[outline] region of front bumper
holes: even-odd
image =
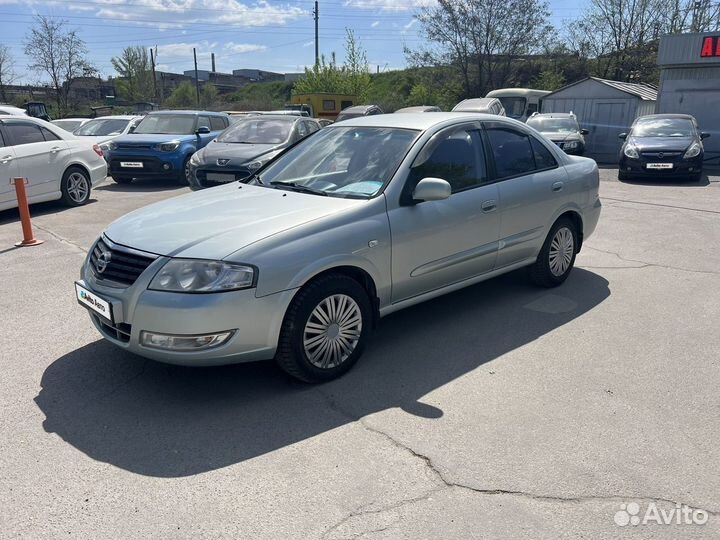
[[[634,177],[649,178],[687,178],[688,176],[702,172],[703,166],[703,158],[702,154],[696,158],[685,160],[679,158],[667,159],[669,158],[646,157],[641,154],[639,159],[633,159],[622,156],[619,163],[619,170],[623,173]],[[669,169],[647,169],[647,163],[671,163],[673,166]]]
[[[184,156],[170,153],[161,156],[155,155],[146,155],[133,153],[123,154],[116,152],[112,152],[107,155],[108,163],[108,172],[110,176],[141,178],[175,178],[183,174]],[[123,162],[143,163],[141,168],[133,167],[122,167]]]
[[[87,260],[84,265],[80,285],[110,303],[113,315],[112,323],[89,310],[90,318],[103,337],[120,348],[147,358],[173,364],[196,366],[220,365],[268,359],[274,356],[284,315],[296,290],[287,290],[261,297],[256,297],[256,289],[204,294],[186,294],[147,290],[147,286],[159,268],[168,260],[159,256],[141,275],[133,285],[123,288],[108,285],[97,279]],[[142,331],[174,335],[197,335],[234,330],[232,337],[221,345],[213,348],[184,352],[151,348],[141,345],[140,336]]]

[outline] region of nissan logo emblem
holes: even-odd
[[[97,258],[96,265],[96,269],[98,273],[102,274],[107,268],[112,259],[112,255],[110,251],[105,251]]]
[[[231,160],[227,159],[217,159],[216,163],[217,163],[218,166],[226,166],[229,162]]]

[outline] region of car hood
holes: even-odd
[[[199,157],[202,162],[214,164],[217,159],[229,159],[228,166],[241,164],[264,155],[270,152],[278,150],[284,147],[286,143],[274,144],[248,144],[222,143],[215,141],[210,144],[200,151]]]
[[[669,151],[684,151],[691,145],[694,139],[691,137],[636,137],[632,136],[629,140],[630,143],[635,146],[641,151],[658,151],[662,150]]]
[[[580,140],[580,135],[576,132],[563,133],[559,132],[541,132],[541,134],[552,141],[563,142],[574,140]]]
[[[347,199],[294,192],[286,190],[233,183],[227,185],[191,193],[145,207],[130,213],[111,224],[105,233],[112,242],[159,255],[220,260],[248,245],[283,231],[366,202],[361,199]]]
[[[179,134],[129,134],[117,137],[113,139],[116,143],[129,144],[139,144],[144,145],[153,144],[157,144],[174,141],[191,141],[196,139],[196,135]]]

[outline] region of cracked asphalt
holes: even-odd
[[[95,191],[93,204],[69,210],[56,203],[33,206],[33,224],[43,246],[13,249],[21,234],[16,210],[0,214],[0,539],[192,538],[551,539],[715,539],[720,537],[720,204],[720,176],[711,175],[700,183],[618,183],[613,169],[601,169],[604,211],[595,235],[587,242],[567,283],[555,290],[537,290],[516,272],[389,316],[383,321],[361,362],[345,378],[318,387],[289,381],[271,362],[207,369],[191,369],[162,365],[127,354],[102,341],[74,299],[73,284],[87,248],[110,221],[133,209],[184,192],[171,184],[149,183],[121,187],[107,181]],[[639,503],[641,518],[651,505],[668,514],[682,504],[706,511],[708,523],[616,525],[614,515],[631,502]]]

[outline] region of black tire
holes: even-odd
[[[132,183],[133,179],[132,177],[120,177],[112,176],[113,181],[118,184],[125,185]]]
[[[622,182],[630,180],[630,177],[626,172],[620,171],[618,173],[618,179],[621,183]]]
[[[558,286],[566,280],[573,268],[578,249],[578,234],[575,223],[570,218],[561,218],[552,227],[542,247],[535,263],[529,267],[530,277],[535,284],[539,286],[549,288]],[[571,233],[572,241],[572,254],[567,268],[560,274],[554,273],[551,264],[551,257],[550,253],[552,244],[556,234],[563,229],[567,229]]]
[[[372,325],[372,310],[370,301],[364,288],[355,280],[344,275],[330,274],[312,281],[300,290],[291,303],[286,313],[281,330],[275,360],[281,368],[292,377],[308,383],[318,383],[332,380],[346,373],[357,361],[362,354]],[[359,309],[361,316],[361,328],[354,348],[347,358],[340,361],[339,365],[323,368],[316,365],[309,358],[304,345],[305,332],[314,310],[327,299],[336,295],[343,295],[351,298]],[[311,354],[316,352],[311,350]]]
[[[187,156],[183,162],[183,166],[177,177],[177,181],[179,185],[186,186],[190,184],[189,179],[189,162],[192,156]]]
[[[74,207],[85,205],[90,198],[92,187],[92,183],[88,174],[85,170],[79,167],[69,167],[65,172],[61,181],[61,189],[62,199],[65,204],[69,206]]]
[[[701,172],[692,173],[689,178],[691,182],[699,183],[702,180],[703,174],[702,170]]]

